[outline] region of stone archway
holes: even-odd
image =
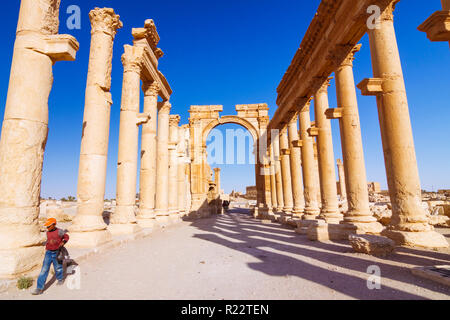
[[[191,183],[192,203],[191,212],[195,213],[199,216],[206,216],[210,214],[210,208],[208,202],[208,192],[210,184],[208,173],[212,171],[206,161],[206,141],[208,136],[212,129],[222,124],[231,123],[240,125],[249,131],[253,138],[254,143],[255,165],[255,176],[257,191],[257,200],[258,204],[263,203],[263,179],[261,179],[259,172],[261,165],[258,153],[259,142],[262,136],[266,134],[266,129],[268,122],[268,109],[267,104],[236,105],[237,115],[232,115],[220,117],[219,112],[223,111],[223,106],[219,105],[203,106],[191,106],[190,113],[190,144],[191,166]]]

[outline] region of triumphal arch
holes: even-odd
[[[237,115],[221,116],[219,113],[223,111],[223,105],[192,105],[189,111],[190,115],[189,123],[190,129],[191,182],[192,202],[191,212],[199,216],[206,216],[210,214],[211,210],[211,204],[208,200],[208,192],[212,184],[215,184],[216,190],[220,190],[220,179],[217,175],[221,173],[216,169],[216,178],[214,183],[211,179],[211,169],[207,162],[207,139],[212,129],[222,124],[232,123],[240,125],[249,131],[253,139],[253,152],[255,156],[255,181],[257,188],[257,209],[263,209],[263,196],[264,192],[263,171],[265,161],[266,149],[266,130],[269,120],[267,104],[246,104],[244,105],[236,105]]]

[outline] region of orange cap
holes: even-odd
[[[52,225],[53,224],[55,224],[56,226],[57,220],[54,218],[49,218],[44,225],[44,226],[48,227]]]

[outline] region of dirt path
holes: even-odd
[[[450,290],[431,281],[420,279],[410,273],[409,267],[419,265],[448,264],[450,257],[449,252],[420,251],[401,247],[396,254],[387,259],[380,259],[361,254],[353,253],[349,245],[344,242],[334,242],[322,243],[309,241],[306,237],[295,234],[292,229],[275,224],[264,224],[252,218],[242,210],[236,210],[229,214],[196,221],[186,221],[155,232],[148,238],[137,240],[92,257],[80,264],[81,276],[79,290],[69,290],[67,286],[57,287],[53,284],[42,296],[34,297],[27,291],[19,291],[14,288],[0,295],[1,299],[292,299],[450,299]],[[367,267],[377,265],[381,271],[381,290],[369,290],[367,286]]]

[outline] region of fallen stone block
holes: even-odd
[[[349,240],[352,247],[356,252],[363,253],[376,256],[380,256],[384,257],[394,252],[395,248],[395,242],[387,237],[372,235],[350,235]]]

